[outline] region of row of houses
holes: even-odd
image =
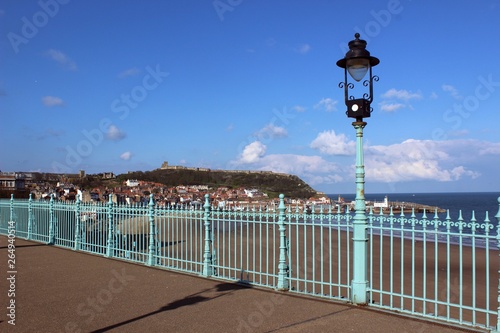
[[[266,194],[255,188],[230,188],[226,186],[211,188],[206,185],[197,185],[168,187],[160,183],[128,179],[119,186],[111,188],[107,187],[102,187],[84,190],[70,183],[71,177],[59,177],[59,181],[53,186],[44,181],[36,182],[32,173],[12,172],[0,172],[0,190],[26,192],[26,196],[31,193],[33,199],[44,199],[48,200],[52,197],[57,200],[65,200],[74,201],[78,197],[85,202],[96,201],[104,202],[109,200],[109,195],[113,194],[113,201],[117,203],[130,204],[144,203],[148,201],[151,193],[158,204],[173,205],[182,205],[199,204],[204,202],[204,195],[209,194],[214,204],[221,206],[246,202],[251,202],[255,204],[267,204],[271,201]],[[304,200],[293,198],[287,198],[287,203],[298,205],[321,205],[330,204],[330,200],[327,196],[323,195],[316,198],[311,198]],[[101,176],[106,179],[115,178],[114,173],[105,173]],[[81,172],[74,178],[80,178],[86,174]]]
[[[27,174],[14,172],[0,172],[0,190],[24,190],[26,185],[26,180],[31,178],[31,174]]]

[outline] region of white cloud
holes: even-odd
[[[50,96],[44,96],[46,97],[42,97],[42,102],[45,106],[49,107],[60,106],[64,106],[64,103],[62,99],[58,97]]]
[[[127,161],[131,159],[132,155],[133,154],[129,151],[125,152],[120,155],[120,157],[122,160],[126,160]]]
[[[464,98],[458,92],[458,91],[455,87],[451,85],[443,84],[442,86],[442,90],[449,93],[454,99],[458,100],[462,100]]]
[[[311,142],[310,147],[318,150],[322,153],[330,155],[351,155],[355,153],[355,141],[349,141],[347,137],[343,134],[337,134],[333,131],[326,131],[319,133],[317,137]]]
[[[421,99],[422,97],[421,93],[419,92],[415,93],[407,90],[398,90],[393,88],[385,92],[382,96],[383,98],[392,99],[396,99],[406,101],[414,99]]]
[[[126,137],[126,134],[119,129],[114,125],[110,125],[106,134],[106,135],[108,139],[113,141],[117,141],[121,140]]]
[[[267,147],[259,141],[254,141],[246,146],[241,154],[238,159],[237,164],[245,164],[254,163],[258,162],[260,158],[264,155],[267,149]]]
[[[382,93],[382,98],[387,100],[382,101],[379,105],[382,111],[389,112],[394,112],[400,109],[407,108],[414,108],[409,104],[405,104],[411,100],[417,100],[422,98],[421,92],[413,92],[406,90],[399,90],[392,88],[383,94]],[[405,102],[403,103],[399,101]]]
[[[381,110],[387,112],[393,112],[402,108],[406,107],[406,105],[401,103],[390,103],[384,102],[379,104]]]
[[[134,76],[140,74],[141,71],[137,68],[131,68],[126,70],[125,70],[118,74],[118,77],[121,78],[125,78],[130,76]]]
[[[269,124],[254,134],[260,140],[267,140],[282,137],[286,137],[288,134],[286,130],[282,127],[276,126],[272,124]]]
[[[500,155],[500,143],[486,143],[486,142],[481,144],[481,147],[478,147],[479,155]]]
[[[311,46],[308,44],[303,44],[299,46],[296,50],[297,52],[301,54],[305,54],[309,52],[311,50]]]
[[[331,112],[336,111],[336,106],[338,102],[339,101],[335,101],[330,98],[324,98],[318,102],[314,107],[316,109],[322,109],[328,112]]]
[[[306,111],[306,107],[301,106],[299,105],[295,105],[297,106],[292,107],[292,111],[293,110],[297,112],[304,112]]]
[[[334,163],[325,161],[322,157],[316,155],[312,156],[288,154],[272,154],[264,157],[261,164],[263,165],[260,169],[264,169],[293,174],[301,174],[328,173],[337,171],[340,168]]]
[[[418,140],[409,139],[401,143],[385,146],[372,146],[367,148],[365,160],[367,177],[372,181],[383,182],[393,182],[423,180],[432,180],[442,182],[455,181],[465,177],[477,178],[480,174],[476,171],[470,170],[463,165],[466,161],[457,151],[473,151],[476,149],[474,144],[466,140],[444,141]]]
[[[385,145],[365,146],[365,169],[367,182],[376,183],[386,183],[417,182],[424,181],[441,183],[446,182],[468,181],[480,178],[484,162],[490,168],[500,154],[500,143],[487,142],[476,140],[457,140],[439,141],[410,139],[399,143]],[[354,180],[355,169],[353,156],[346,158],[347,164],[339,164],[344,158],[338,155],[354,154],[355,143],[349,140],[342,134],[337,134],[333,131],[326,131],[319,134],[317,138],[311,143],[311,147],[332,155],[337,155],[334,162],[317,155],[312,156],[288,154],[276,154],[266,155],[266,146],[260,142],[256,141],[246,146],[237,160],[230,163],[238,169],[248,167],[254,170],[263,170],[297,175],[311,185],[324,187],[333,184]]]
[[[252,164],[252,170],[260,170],[291,174],[297,175],[311,185],[326,184],[336,183],[344,180],[341,169],[336,163],[330,162],[325,160],[319,156],[311,156],[288,154],[277,154],[265,155],[265,152],[259,151],[263,153],[256,158],[250,158],[251,162],[247,163],[241,159],[232,162],[233,166],[240,167],[245,164]]]
[[[46,52],[47,57],[48,56],[53,60],[57,62],[66,69],[71,70],[73,71],[78,69],[77,68],[76,63],[73,61],[63,53],[61,51],[53,49],[51,49]]]

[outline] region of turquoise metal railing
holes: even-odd
[[[369,224],[368,228],[370,246],[369,250],[370,294],[371,306],[389,309],[433,319],[475,327],[493,328],[496,323],[498,315],[497,285],[498,279],[490,279],[492,274],[497,275],[498,263],[494,261],[498,255],[497,227],[490,222],[487,211],[485,221],[481,224],[476,221],[473,213],[470,221],[464,221],[461,211],[456,221],[452,221],[448,212],[444,220],[440,220],[436,210],[430,220],[425,211],[419,219],[413,211],[409,217],[402,213],[398,216],[391,208],[390,215],[376,214],[371,210],[368,216]]]
[[[284,196],[280,195],[279,205],[275,207],[248,206],[241,210],[214,208],[207,194],[203,206],[167,206],[156,204],[151,195],[147,203],[132,205],[117,205],[110,194],[109,202],[62,202],[51,197],[49,201],[9,199],[0,201],[0,234],[7,234],[9,221],[14,221],[18,237],[90,253],[171,269],[293,292],[348,302],[352,302],[353,263],[360,259],[354,256],[366,255],[368,277],[366,293],[369,306],[391,310],[440,321],[492,330],[500,330],[500,286],[499,282],[500,208],[496,216],[497,223],[491,222],[487,211],[484,221],[476,221],[474,212],[467,222],[461,212],[455,221],[447,214],[442,220],[437,212],[412,213],[408,215],[391,210],[389,214],[371,211],[367,216],[368,249],[365,254],[353,252],[353,212],[330,207],[312,207],[311,212],[297,206],[286,206]]]

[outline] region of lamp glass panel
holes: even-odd
[[[366,74],[369,68],[369,60],[367,59],[349,59],[347,62],[347,69],[349,73],[353,79],[359,82]]]

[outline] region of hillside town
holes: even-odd
[[[190,185],[166,186],[160,183],[131,179],[124,181],[116,186],[103,186],[85,189],[73,184],[70,180],[84,177],[86,173],[82,171],[78,174],[61,176],[48,181],[37,180],[32,173],[10,172],[0,172],[0,190],[5,192],[14,191],[18,193],[31,194],[32,200],[49,200],[52,196],[55,200],[68,201],[76,201],[78,195],[82,202],[107,202],[111,196],[113,202],[119,204],[135,205],[149,203],[151,193],[156,204],[174,207],[188,207],[204,205],[204,196],[209,193],[212,204],[222,209],[244,210],[246,206],[276,207],[278,203],[278,198],[272,198],[257,188],[247,188],[243,187],[233,188],[222,186],[214,188],[207,185]],[[331,205],[331,200],[324,193],[306,200],[294,198],[286,198],[286,203],[300,206]],[[105,179],[114,179],[115,175],[111,173],[104,173],[100,176]]]

